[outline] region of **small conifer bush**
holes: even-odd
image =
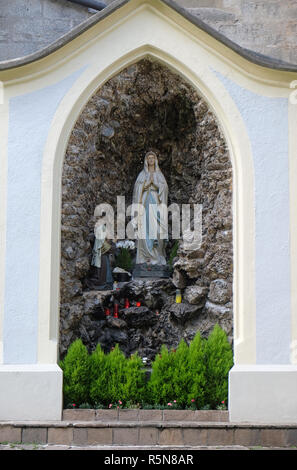
[[[228,341],[226,333],[216,324],[205,344],[205,360],[206,370],[205,375],[206,383],[205,390],[207,403],[213,408],[215,408],[224,401],[226,403],[228,396],[228,375],[229,371],[233,365],[233,354],[232,349]]]
[[[226,333],[216,324],[207,340],[201,338],[200,332],[197,332],[194,338],[188,346],[183,338],[176,349],[169,350],[164,344],[152,364],[152,370],[149,380],[146,382],[146,375],[141,358],[135,353],[129,358],[125,357],[118,344],[106,355],[100,345],[90,355],[80,339],[73,342],[64,359],[60,364],[64,374],[64,404],[74,403],[76,407],[90,403],[95,407],[104,407],[125,406],[139,407],[141,402],[143,407],[165,409],[169,406],[173,409],[184,408],[197,409],[215,409],[226,404],[228,395],[228,373],[233,364],[233,354]]]
[[[131,357],[126,360],[125,369],[124,380],[122,390],[122,398],[125,403],[129,402],[135,404],[139,403],[143,400],[145,395],[146,379],[145,369],[143,367],[143,363],[141,358],[137,354],[133,354]]]
[[[190,377],[188,392],[187,403],[190,404],[195,403],[195,406],[201,408],[206,405],[206,371],[205,348],[206,340],[202,339],[199,330],[189,345],[189,350],[188,373]]]
[[[184,407],[187,403],[188,399],[189,389],[190,388],[192,379],[189,368],[189,348],[187,344],[183,338],[179,344],[175,352],[172,352],[173,356],[173,365],[172,388],[172,397],[169,401],[170,403],[175,399],[179,405]]]
[[[95,350],[91,353],[90,358],[90,388],[89,393],[91,402],[95,404],[108,402],[109,400],[108,392],[109,373],[107,362],[107,356],[104,352],[99,343]]]
[[[112,403],[124,402],[137,403],[141,401],[143,397],[145,385],[145,373],[141,358],[136,354],[128,358],[122,353],[118,345],[106,355],[98,344],[96,350],[90,355],[90,398],[93,403],[104,403],[106,406]]]
[[[168,350],[168,348],[164,345],[162,345],[160,353],[156,355],[155,359],[152,365],[152,372],[147,387],[147,399],[149,403],[158,404],[165,404],[174,399],[172,385],[173,381],[174,369],[174,359],[173,352]]]
[[[74,403],[79,406],[81,403],[88,402],[89,394],[89,355],[87,349],[82,343],[81,339],[77,339],[71,344],[65,357],[59,364],[63,372],[63,384],[64,404]]]

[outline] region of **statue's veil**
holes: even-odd
[[[145,156],[144,161],[144,165],[143,169],[139,174],[134,185],[133,196],[132,200],[134,204],[140,203],[142,198],[143,190],[143,186],[146,180],[149,176],[148,161],[148,156],[152,154],[155,156],[155,169],[156,179],[158,183],[159,187],[159,195],[161,202],[167,204],[168,190],[167,184],[164,176],[159,167],[157,155],[152,151],[148,151]]]
[[[152,151],[148,151],[145,156],[144,161],[144,169],[147,174],[149,170],[148,167],[148,159],[149,155],[154,155],[155,159],[155,171],[157,172],[161,172],[160,167],[159,169],[158,159],[156,153]]]

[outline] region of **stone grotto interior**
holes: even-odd
[[[175,348],[183,337],[189,344],[198,330],[206,338],[217,322],[225,331],[231,344],[233,335],[232,288],[233,275],[232,230],[232,167],[226,142],[216,118],[205,101],[185,79],[158,61],[143,59],[127,68],[106,82],[91,98],[82,111],[71,133],[64,161],[62,183],[61,275],[60,284],[60,359],[75,339],[80,338],[90,351],[94,350],[99,342],[106,353],[117,344],[127,356],[136,352],[150,364],[163,343],[169,348]],[[168,204],[202,204],[202,245],[194,251],[184,250],[182,243],[171,238],[169,225],[169,240],[166,246],[166,257],[170,272],[170,277],[139,279],[130,276],[128,282],[121,282],[107,290],[95,289],[90,283],[91,262],[94,243],[95,207],[102,202],[117,208],[117,196],[125,196],[125,205],[131,204],[134,183],[144,164],[144,156],[149,149],[157,154],[159,166],[168,183]],[[112,268],[118,265],[120,249],[115,247],[112,257]],[[182,303],[176,303],[176,289],[181,289]],[[119,307],[118,314],[113,314],[113,304],[116,300]],[[135,257],[135,248],[129,254],[133,264]]]

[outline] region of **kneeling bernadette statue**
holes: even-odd
[[[112,246],[107,240],[107,229],[106,224],[103,219],[103,215],[97,218],[98,219],[95,225],[94,230],[95,239],[93,248],[92,252],[91,269],[90,275],[86,282],[87,288],[92,288],[96,290],[107,290],[112,289],[113,282],[113,278],[111,268],[110,255],[112,251]]]
[[[160,211],[161,204],[167,207],[168,199],[168,186],[165,178],[159,167],[157,157],[154,152],[148,151],[145,156],[143,169],[139,174],[134,185],[133,198],[133,203],[134,207],[138,207],[137,228],[137,244],[136,267],[133,273],[134,277],[149,277],[153,276],[160,277],[169,277],[166,261],[164,234],[167,234],[167,227]]]

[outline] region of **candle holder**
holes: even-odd
[[[114,310],[113,314],[114,318],[118,318],[118,313],[119,305],[120,304],[116,303],[114,305]]]
[[[176,303],[181,303],[182,301],[181,291],[182,290],[178,289],[176,291]]]
[[[137,307],[140,307],[141,306],[141,302],[139,301],[137,301],[136,304]]]

